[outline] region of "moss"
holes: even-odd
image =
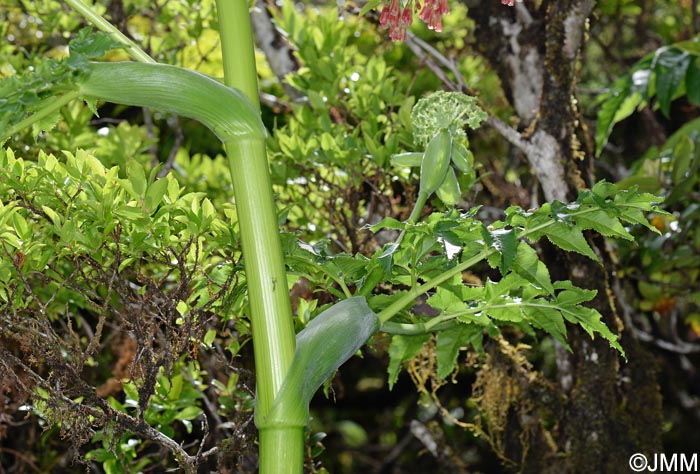
[[[476,421],[478,430],[487,440],[496,454],[507,467],[520,472],[542,472],[542,467],[546,465],[559,454],[559,449],[554,439],[553,432],[557,427],[557,421],[561,415],[563,397],[559,390],[529,363],[526,357],[527,346],[513,346],[501,339],[498,344],[492,344],[474,385],[474,400],[481,414]]]

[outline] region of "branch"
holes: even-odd
[[[634,323],[632,316],[633,311],[630,306],[626,301],[624,296],[618,279],[615,279],[611,286],[614,293],[615,297],[621,308],[624,321],[626,326],[630,328],[634,336],[641,341],[650,343],[664,350],[680,354],[689,354],[700,353],[700,344],[695,344],[684,341],[677,337],[674,337],[674,341],[670,341],[656,337],[656,336],[637,327]]]
[[[131,416],[113,409],[113,408],[105,403],[100,409],[76,402],[63,394],[54,390],[53,386],[14,355],[0,348],[0,362],[9,362],[15,367],[20,367],[24,374],[30,378],[35,386],[39,386],[47,392],[52,399],[52,403],[61,403],[70,413],[77,413],[82,412],[100,421],[103,426],[114,421],[126,430],[140,435],[149,440],[157,443],[171,452],[185,474],[197,474],[197,467],[203,459],[217,452],[215,447],[203,453],[201,447],[197,455],[192,456],[187,453],[182,446],[172,439],[144,422],[140,422]],[[3,363],[8,370],[13,373],[17,371]],[[98,397],[92,393],[90,398]]]
[[[265,0],[257,0],[251,16],[252,25],[257,45],[264,53],[271,69],[291,99],[296,99],[304,95],[285,81],[286,75],[297,70],[299,66],[292,53],[292,49],[284,36],[276,27],[267,7]]]
[[[450,91],[457,91],[461,89],[449,78],[445,72],[433,58],[440,58],[438,61],[443,64],[449,64],[449,60],[432,47],[425,51],[422,46],[426,42],[420,42],[414,34],[408,31],[405,43],[409,48],[421,61],[425,63],[428,67],[442,82]]]
[[[524,139],[518,131],[505,123],[495,116],[489,115],[486,122],[498,132],[510,143],[527,155],[533,151],[533,145],[528,140]]]

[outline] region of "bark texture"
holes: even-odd
[[[611,330],[619,332],[629,359],[627,363],[600,338],[594,340],[577,328],[570,328],[569,337],[573,351],[557,350],[558,388],[564,400],[560,418],[555,423],[539,420],[551,442],[547,444],[516,442],[505,443],[507,460],[520,460],[514,470],[523,472],[562,473],[603,473],[628,472],[628,461],[631,454],[659,452],[662,417],[660,396],[654,359],[622,326],[610,288],[612,268],[603,239],[590,237],[589,241],[604,264],[599,265],[582,256],[562,253],[551,246],[544,245],[543,250],[553,278],[570,280],[578,286],[598,290],[598,295],[593,304]],[[595,4],[594,0],[547,0],[540,2],[517,3],[514,8],[503,7],[499,2],[467,2],[469,14],[477,23],[476,37],[482,53],[499,73],[507,96],[519,117],[525,144],[520,146],[540,184],[545,200],[573,201],[579,189],[593,185],[595,178],[592,166],[594,151],[591,139],[577,108],[576,85],[580,53],[585,41],[588,22]],[[546,447],[553,452],[543,452],[533,446]]]

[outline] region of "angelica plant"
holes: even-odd
[[[312,396],[329,377],[379,331],[391,337],[389,379],[392,386],[404,362],[415,356],[434,333],[436,338],[437,376],[442,380],[454,370],[459,352],[468,345],[481,352],[484,336],[498,337],[501,326],[516,327],[526,332],[544,331],[567,347],[566,324],[579,325],[589,333],[603,338],[624,355],[616,334],[602,323],[598,312],[584,305],[596,296],[594,291],[578,288],[568,281],[554,281],[532,245],[543,237],[560,248],[598,260],[582,232],[592,230],[610,238],[633,239],[625,226],[640,223],[653,231],[644,214],[653,210],[660,198],[631,189],[622,191],[606,181],[580,193],[574,203],[551,202],[532,210],[510,207],[504,220],[486,224],[475,217],[477,211],[454,208],[461,198],[460,178],[473,172],[473,158],[465,130],[479,127],[487,116],[473,98],[462,94],[439,92],[419,100],[411,113],[415,151],[392,157],[395,166],[419,168],[418,193],[413,211],[404,223],[388,218],[371,228],[399,230],[398,238],[367,257],[360,255],[321,255],[312,248],[280,233],[266,154],[266,131],[260,118],[253,45],[246,1],[217,2],[224,63],[224,83],[179,67],[153,63],[144,52],[76,0],[70,2],[108,35],[95,35],[83,30],[71,44],[71,56],[62,61],[48,60],[35,71],[5,79],[0,85],[4,99],[0,104],[0,142],[12,146],[11,138],[25,128],[50,131],[65,104],[81,99],[97,112],[97,101],[162,110],[197,120],[213,131],[226,149],[236,200],[236,221],[240,234],[256,368],[255,422],[260,438],[260,472],[264,474],[299,473],[303,471],[304,439]],[[338,302],[322,309],[295,334],[287,283],[287,262],[292,270],[330,278]],[[137,179],[129,187],[147,210],[156,212],[157,193],[162,199],[166,185]],[[500,272],[500,280],[486,279],[481,286],[466,286],[461,275],[483,261]],[[408,21],[397,9],[400,2],[391,2],[382,13],[382,25],[390,25],[392,38],[401,39]],[[195,473],[197,456],[188,454],[171,439],[147,432],[173,452],[183,469]],[[437,31],[447,3],[426,3],[420,15]],[[0,218],[3,233],[32,238],[21,218]],[[111,48],[124,48],[137,62],[94,62]],[[431,316],[414,313],[410,308],[423,294],[438,314]],[[3,272],[19,279],[29,268],[5,258]],[[25,243],[19,237],[9,241],[5,256],[23,254]],[[424,215],[425,206],[432,197],[445,210]],[[2,198],[6,217],[18,206],[11,196]],[[17,170],[25,166],[8,149],[3,156]],[[58,226],[64,223],[48,209],[38,214]],[[132,396],[145,406],[151,394],[147,389]],[[42,271],[41,260],[31,258],[32,271]],[[386,295],[375,291],[379,286],[392,289]],[[205,211],[193,205],[193,214],[198,217]],[[9,295],[9,277],[2,280]]]

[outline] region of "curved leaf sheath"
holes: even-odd
[[[89,63],[89,74],[79,82],[79,95],[120,104],[152,108],[175,113],[182,116],[198,120],[209,128],[224,142],[243,137],[265,137],[265,129],[253,104],[241,93],[197,72],[169,65],[128,62],[98,63]]]
[[[296,351],[292,364],[268,416],[263,419],[255,419],[258,429],[286,427],[304,427],[307,421],[309,404],[313,396],[320,386],[372,336],[379,328],[379,318],[369,307],[364,297],[356,296],[342,301],[324,311],[313,319],[306,328],[296,336]]]

